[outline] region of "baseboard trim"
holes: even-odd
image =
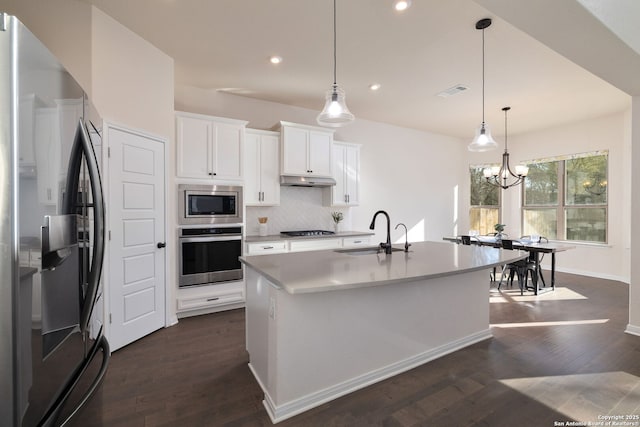
[[[577,275],[597,278],[609,280],[617,281],[628,284],[630,283],[630,279],[627,277],[616,275],[605,274],[596,272],[567,268],[563,268],[556,266],[556,272],[568,273]],[[545,272],[550,270],[545,269],[544,268]]]
[[[631,334],[633,335],[640,336],[640,326],[628,324],[625,330],[625,333]]]
[[[446,344],[391,364],[319,391],[307,395],[281,405],[276,405],[249,363],[249,367],[265,395],[263,404],[271,420],[274,424],[292,417],[308,410],[345,395],[396,375],[463,348],[492,337],[490,329],[486,329]]]

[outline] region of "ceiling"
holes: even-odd
[[[482,118],[482,31],[474,29],[476,21],[490,16],[494,23],[485,30],[486,67],[485,92],[486,120],[495,135],[502,135],[504,123],[502,107],[509,106],[509,134],[516,134],[607,115],[624,110],[631,104],[629,95],[569,60],[565,51],[562,56],[535,38],[565,41],[565,34],[573,27],[578,32],[580,22],[573,23],[571,16],[556,27],[537,25],[536,16],[514,10],[514,0],[414,0],[410,8],[401,13],[394,11],[391,0],[337,0],[337,82],[346,92],[348,106],[357,119],[364,119],[471,139]],[[94,5],[175,59],[175,84],[226,92],[320,111],[324,104],[324,96],[333,81],[332,0],[87,0],[83,0]],[[437,96],[441,91],[460,84],[469,89],[447,98]],[[567,0],[558,3],[584,8],[578,3],[597,0]],[[275,67],[267,60],[272,55],[280,55],[284,61]],[[368,88],[371,83],[379,83],[382,87],[375,93]],[[561,12],[537,10],[559,19]],[[614,62],[606,65],[613,70],[624,67]],[[491,5],[492,12],[478,4]],[[501,19],[502,11],[510,20]],[[594,19],[590,13],[583,20]],[[518,29],[509,22],[518,22]]]

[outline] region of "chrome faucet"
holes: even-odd
[[[377,216],[382,213],[386,217],[387,221],[387,239],[386,243],[380,243],[379,247],[384,249],[386,254],[391,254],[392,250],[390,234],[390,219],[388,214],[382,210],[378,210],[374,215],[371,223],[369,228],[374,231],[375,225],[375,221]]]
[[[409,251],[409,247],[411,246],[408,242],[408,233],[406,225],[404,223],[400,223],[395,226],[396,231],[399,226],[403,226],[405,231],[405,240],[404,251],[407,252]]]

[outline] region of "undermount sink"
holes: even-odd
[[[334,252],[342,253],[350,255],[363,255],[376,254],[381,253],[379,254],[384,254],[384,250],[377,247],[360,247],[334,250]],[[392,252],[403,251],[403,249],[399,248],[392,247]]]

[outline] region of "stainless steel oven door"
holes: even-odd
[[[191,236],[179,238],[179,287],[183,287],[208,284],[218,282],[241,280],[244,276],[239,258],[242,252],[242,236]]]

